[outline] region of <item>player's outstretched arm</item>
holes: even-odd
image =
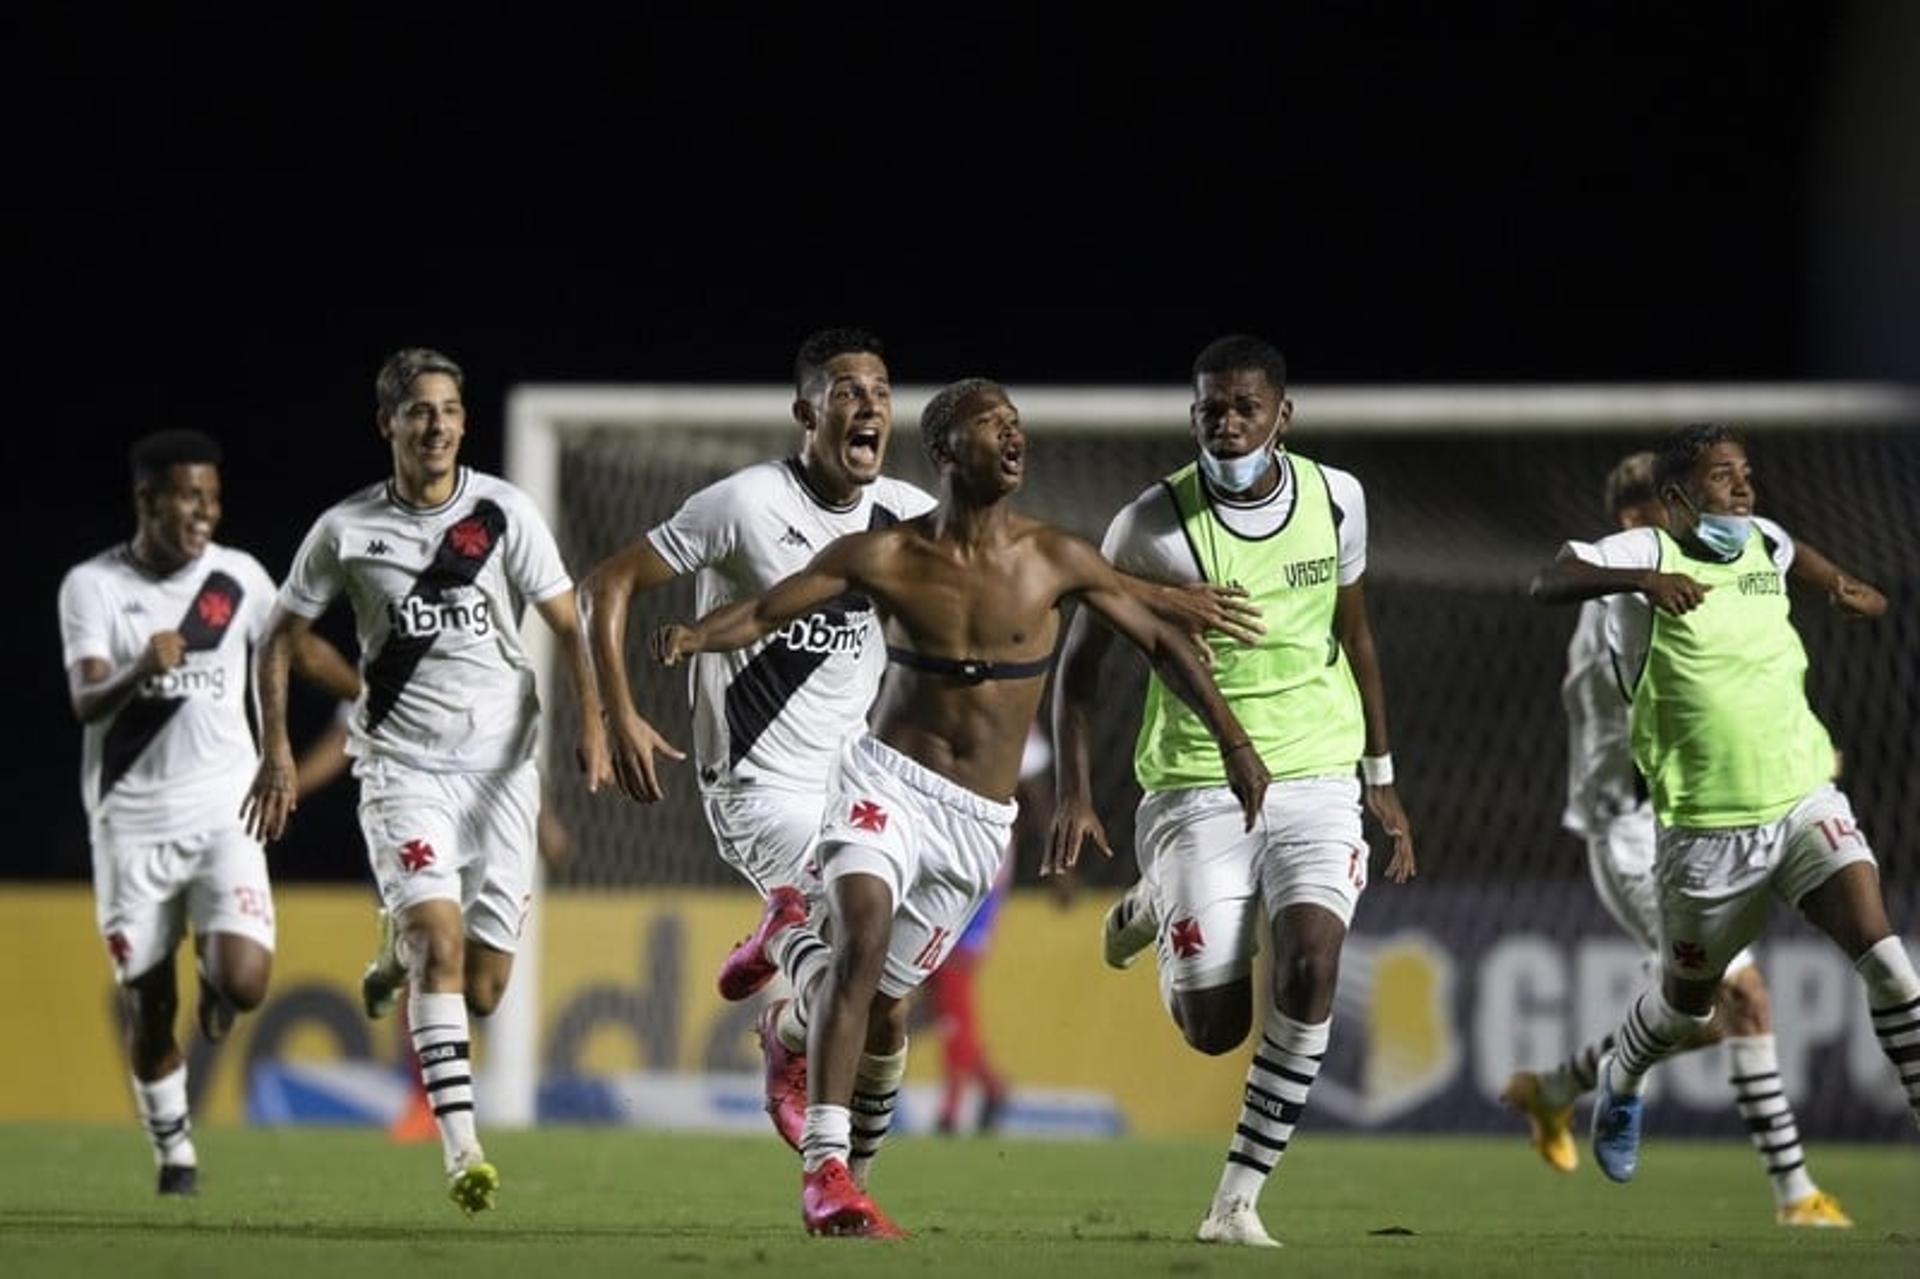
[[[600,699],[586,645],[583,641],[576,608],[575,591],[569,589],[534,604],[569,660],[566,664],[578,711],[579,737],[576,747],[576,759],[589,793],[596,793],[602,785],[612,780],[613,771]]]
[[[1872,620],[1883,616],[1888,606],[1887,599],[1881,591],[1845,572],[1825,555],[1797,537],[1794,541],[1794,556],[1789,572],[1789,578],[1824,592],[1833,608],[1849,618]]]
[[[640,537],[593,568],[578,585],[578,600],[585,621],[579,632],[605,711],[610,739],[609,746],[615,779],[625,795],[641,803],[657,802],[664,794],[655,753],[677,761],[686,757],[637,711],[625,658],[625,637],[634,594],[655,591],[678,576],[646,537]]]
[[[1683,614],[1698,606],[1712,588],[1682,574],[1663,573],[1651,569],[1603,567],[1581,559],[1569,549],[1564,549],[1558,558],[1535,576],[1529,587],[1530,597],[1537,603],[1552,605],[1577,603],[1606,595],[1637,592],[1645,594],[1654,606],[1673,615]]]
[[[1370,766],[1382,770],[1367,778],[1366,804],[1393,842],[1394,851],[1386,872],[1390,881],[1403,884],[1416,873],[1413,838],[1410,825],[1392,781],[1389,738],[1383,686],[1374,639],[1364,602],[1363,577],[1337,589],[1333,630],[1349,661],[1361,699],[1365,726],[1365,754],[1380,763]],[[1378,784],[1372,776],[1384,778]]]
[[[1221,751],[1229,786],[1242,803],[1247,831],[1254,829],[1270,778],[1250,739],[1222,697],[1209,672],[1193,652],[1189,639],[1154,615],[1120,584],[1117,573],[1089,542],[1062,533],[1054,541],[1055,560],[1066,570],[1069,590],[1145,654],[1164,683],[1203,719]]]
[[[830,544],[805,568],[780,581],[761,595],[748,597],[712,611],[691,624],[671,624],[660,628],[652,637],[651,648],[656,659],[671,667],[683,657],[704,652],[727,652],[746,647],[790,621],[809,614],[862,583],[861,570],[878,540],[887,537],[885,532],[849,535]]]
[[[297,804],[297,771],[289,739],[286,713],[288,676],[294,650],[311,627],[311,620],[276,605],[255,663],[261,733],[261,759],[253,782],[241,806],[240,815],[250,834],[265,844],[281,837]]]
[[[1237,585],[1203,582],[1165,585],[1115,570],[1123,586],[1158,617],[1192,638],[1201,661],[1211,664],[1212,650],[1203,640],[1206,632],[1216,632],[1242,644],[1255,645],[1267,629],[1258,607],[1249,600],[1245,589]]]
[[[1094,624],[1086,608],[1077,611],[1069,626],[1055,683],[1052,713],[1055,753],[1056,795],[1048,842],[1042,853],[1041,876],[1064,875],[1076,865],[1080,851],[1088,839],[1110,860],[1112,852],[1103,826],[1093,806],[1090,771],[1088,709],[1097,699],[1101,664],[1113,641],[1113,632],[1105,626]]]

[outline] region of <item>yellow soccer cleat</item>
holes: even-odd
[[[1551,1167],[1562,1173],[1572,1173],[1577,1165],[1577,1146],[1571,1133],[1573,1106],[1553,1107],[1543,1102],[1539,1076],[1533,1072],[1517,1071],[1510,1078],[1500,1096],[1502,1103],[1524,1114],[1528,1120],[1530,1144]]]
[[[1779,1208],[1776,1215],[1777,1224],[1792,1227],[1828,1228],[1853,1228],[1854,1222],[1846,1214],[1836,1198],[1825,1191],[1816,1190],[1811,1194]]]
[[[449,1199],[469,1217],[493,1208],[501,1179],[493,1165],[481,1157],[460,1166],[449,1176]]]

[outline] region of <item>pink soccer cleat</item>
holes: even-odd
[[[767,897],[760,922],[756,929],[732,949],[721,967],[717,983],[720,994],[729,1002],[742,1001],[762,989],[777,971],[777,966],[766,950],[767,942],[783,929],[806,921],[808,912],[804,895],[790,885],[774,888]]]
[[[893,1240],[906,1239],[906,1234],[891,1222],[863,1191],[855,1185],[843,1161],[830,1158],[814,1172],[803,1174],[802,1216],[808,1234]]]
[[[765,1068],[765,1108],[777,1132],[790,1147],[799,1152],[807,1105],[807,1077],[805,1055],[788,1050],[776,1032],[780,1013],[789,1001],[779,999],[763,1010],[757,1027]]]

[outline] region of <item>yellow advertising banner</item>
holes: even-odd
[[[1083,900],[1063,909],[1045,894],[1015,894],[1004,907],[977,976],[982,1038],[996,1069],[1017,1087],[1089,1089],[1112,1097],[1134,1132],[1219,1134],[1230,1129],[1237,1111],[1247,1052],[1208,1059],[1187,1048],[1159,1005],[1150,957],[1123,974],[1101,965],[1098,932],[1105,901]],[[757,1072],[760,1064],[751,1033],[756,1005],[727,1005],[713,988],[717,963],[757,917],[758,901],[743,892],[552,893],[544,905],[539,1060],[543,1077],[640,1071]],[[10,1003],[16,1033],[0,1059],[0,1120],[125,1120],[131,1113],[108,958],[95,929],[90,891],[82,885],[15,885],[0,891],[0,960],[16,978]],[[375,938],[373,894],[360,888],[296,886],[276,893],[278,939],[272,992],[262,1010],[241,1019],[222,1045],[199,1044],[191,1029],[195,986],[188,946],[178,956],[182,1039],[199,1122],[234,1122],[244,1118],[248,1071],[256,1062],[406,1061],[395,1020],[368,1023],[359,1007],[358,978]],[[908,1082],[928,1083],[939,1077],[938,1031],[927,1026],[914,1032]],[[485,1069],[485,1030],[475,1054]]]

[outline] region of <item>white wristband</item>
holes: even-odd
[[[1392,785],[1394,781],[1393,759],[1391,753],[1384,753],[1377,756],[1362,756],[1360,762],[1361,773],[1366,784],[1372,786],[1381,786]]]

